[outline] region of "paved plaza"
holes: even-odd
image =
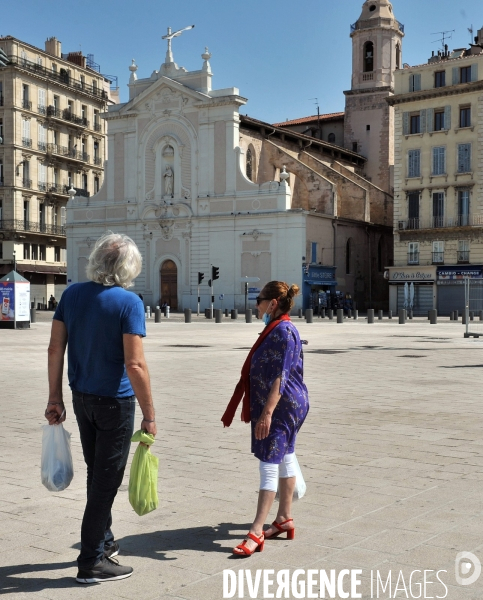
[[[312,407],[298,440],[297,454],[307,482],[307,496],[294,505],[295,540],[267,540],[264,551],[246,559],[232,559],[231,549],[242,540],[254,515],[257,500],[258,464],[250,453],[249,427],[236,418],[231,428],[224,429],[220,420],[237,380],[244,360],[262,325],[225,319],[222,325],[200,318],[187,325],[178,317],[156,324],[149,320],[145,349],[152,380],[159,432],[152,450],[159,458],[159,510],[139,518],[129,506],[127,491],[129,467],[114,506],[114,532],[121,546],[120,562],[135,567],[131,579],[90,586],[75,584],[80,528],[85,498],[85,469],[66,379],[67,429],[72,435],[75,476],[68,490],[50,494],[40,483],[41,428],[47,396],[47,350],[51,314],[43,313],[29,331],[0,330],[1,365],[0,494],[0,594],[13,598],[47,599],[218,600],[223,598],[223,570],[249,570],[254,580],[257,569],[273,569],[272,579],[282,570],[326,570],[361,569],[361,598],[448,598],[452,600],[483,599],[483,575],[472,585],[457,585],[454,564],[459,552],[471,552],[483,562],[483,436],[481,384],[483,338],[463,339],[463,325],[441,318],[436,326],[421,318],[399,326],[397,319],[369,324],[363,318],[341,324],[325,319],[309,324],[294,318],[302,338],[309,342],[305,349],[305,376]],[[391,571],[391,587],[382,592],[377,576],[385,583]],[[472,576],[473,567],[462,567],[463,578]],[[231,596],[250,598],[246,579],[243,594]],[[268,597],[260,584],[256,598]],[[350,591],[348,576],[343,580],[344,590]]]

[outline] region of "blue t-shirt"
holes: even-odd
[[[108,287],[92,282],[73,284],[66,288],[62,295],[53,318],[65,323],[68,336],[68,378],[71,389],[83,393],[120,398],[134,395],[124,364],[123,334],[133,334],[146,336],[144,307],[143,303],[137,295],[118,286]]]

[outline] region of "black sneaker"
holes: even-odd
[[[104,554],[104,556],[108,558],[112,558],[116,557],[119,553],[120,551],[120,547],[118,543],[117,542],[113,542],[110,546],[105,547]]]
[[[131,576],[133,571],[132,567],[121,566],[116,560],[104,556],[95,566],[90,569],[79,569],[76,579],[77,582],[85,584],[96,583],[119,580],[127,578]]]

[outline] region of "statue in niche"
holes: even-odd
[[[163,176],[164,180],[164,187],[165,195],[173,196],[173,193],[174,173],[172,168],[170,165],[166,165],[166,168]]]

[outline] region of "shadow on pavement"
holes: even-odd
[[[76,562],[60,562],[53,563],[28,564],[0,567],[0,595],[23,593],[31,593],[40,592],[46,589],[79,587],[75,580],[77,570],[77,566]],[[69,569],[69,575],[60,578],[42,577],[32,577],[31,574],[45,572],[58,571],[64,569]],[[21,577],[21,575],[26,575],[26,577]]]

